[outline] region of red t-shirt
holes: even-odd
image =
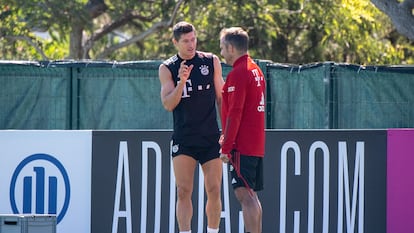
[[[224,136],[222,147],[222,154],[229,154],[231,150],[235,149],[242,154],[263,157],[265,149],[265,81],[263,73],[259,67],[248,55],[244,55],[236,60],[231,71],[227,76],[226,81],[222,90],[222,128]]]

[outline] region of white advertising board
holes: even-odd
[[[91,131],[37,130],[8,130],[0,132],[0,214],[57,214],[57,229],[59,233],[90,232],[91,180],[91,145],[92,135]]]

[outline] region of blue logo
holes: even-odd
[[[24,159],[19,165],[18,165],[13,174],[10,187],[10,203],[14,214],[20,214],[18,213],[29,214],[33,213],[38,214],[57,214],[57,224],[62,220],[66,213],[69,205],[70,197],[70,184],[68,175],[63,165],[55,158],[47,154],[34,154]],[[51,175],[46,177],[48,166],[42,166],[35,162],[39,161],[39,160],[43,162],[44,161],[51,163],[57,169],[61,177]],[[16,201],[16,188],[22,191],[23,196],[22,199],[22,210],[19,211]],[[29,176],[25,176],[22,178],[22,182],[18,182],[19,175],[23,169],[28,169],[32,170],[34,175]],[[58,200],[58,196],[62,196],[64,195],[62,208],[58,211]],[[58,191],[58,186],[64,185],[65,194],[60,194]],[[63,179],[63,184],[59,184],[58,179],[59,178]],[[45,209],[45,204],[47,204],[47,212]],[[33,182],[35,182],[35,186],[33,188]],[[35,210],[33,211],[33,206]]]

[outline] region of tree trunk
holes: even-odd
[[[85,7],[85,12],[89,16],[75,18],[72,23],[70,35],[70,52],[69,59],[76,59],[76,60],[89,58],[88,54],[89,50],[84,52],[83,43],[82,44],[83,38],[83,34],[85,22],[82,21],[82,19],[88,19],[92,20],[100,15],[107,10],[107,6],[105,4],[103,0],[89,0]]]
[[[78,20],[75,20],[75,22],[72,24],[72,29],[70,33],[70,50],[69,59],[73,59],[77,60],[82,59],[82,50],[83,52],[82,45],[82,39],[83,29],[84,29],[81,23],[77,22],[76,22]]]
[[[407,37],[412,41],[414,41],[414,16],[413,14],[414,0],[406,0],[400,3],[395,0],[371,0],[372,3],[379,9],[389,16],[393,24],[399,33]]]

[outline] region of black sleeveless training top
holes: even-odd
[[[186,61],[186,65],[194,65],[189,78],[184,89],[180,102],[173,111],[174,128],[174,132],[172,137],[175,143],[183,144],[187,146],[208,146],[213,143],[217,143],[219,132],[216,116],[216,97],[214,83],[214,62],[211,54],[197,52],[195,56],[191,59]],[[178,70],[183,59],[176,54],[164,62],[164,63],[170,71],[175,84],[181,80],[178,77]]]

